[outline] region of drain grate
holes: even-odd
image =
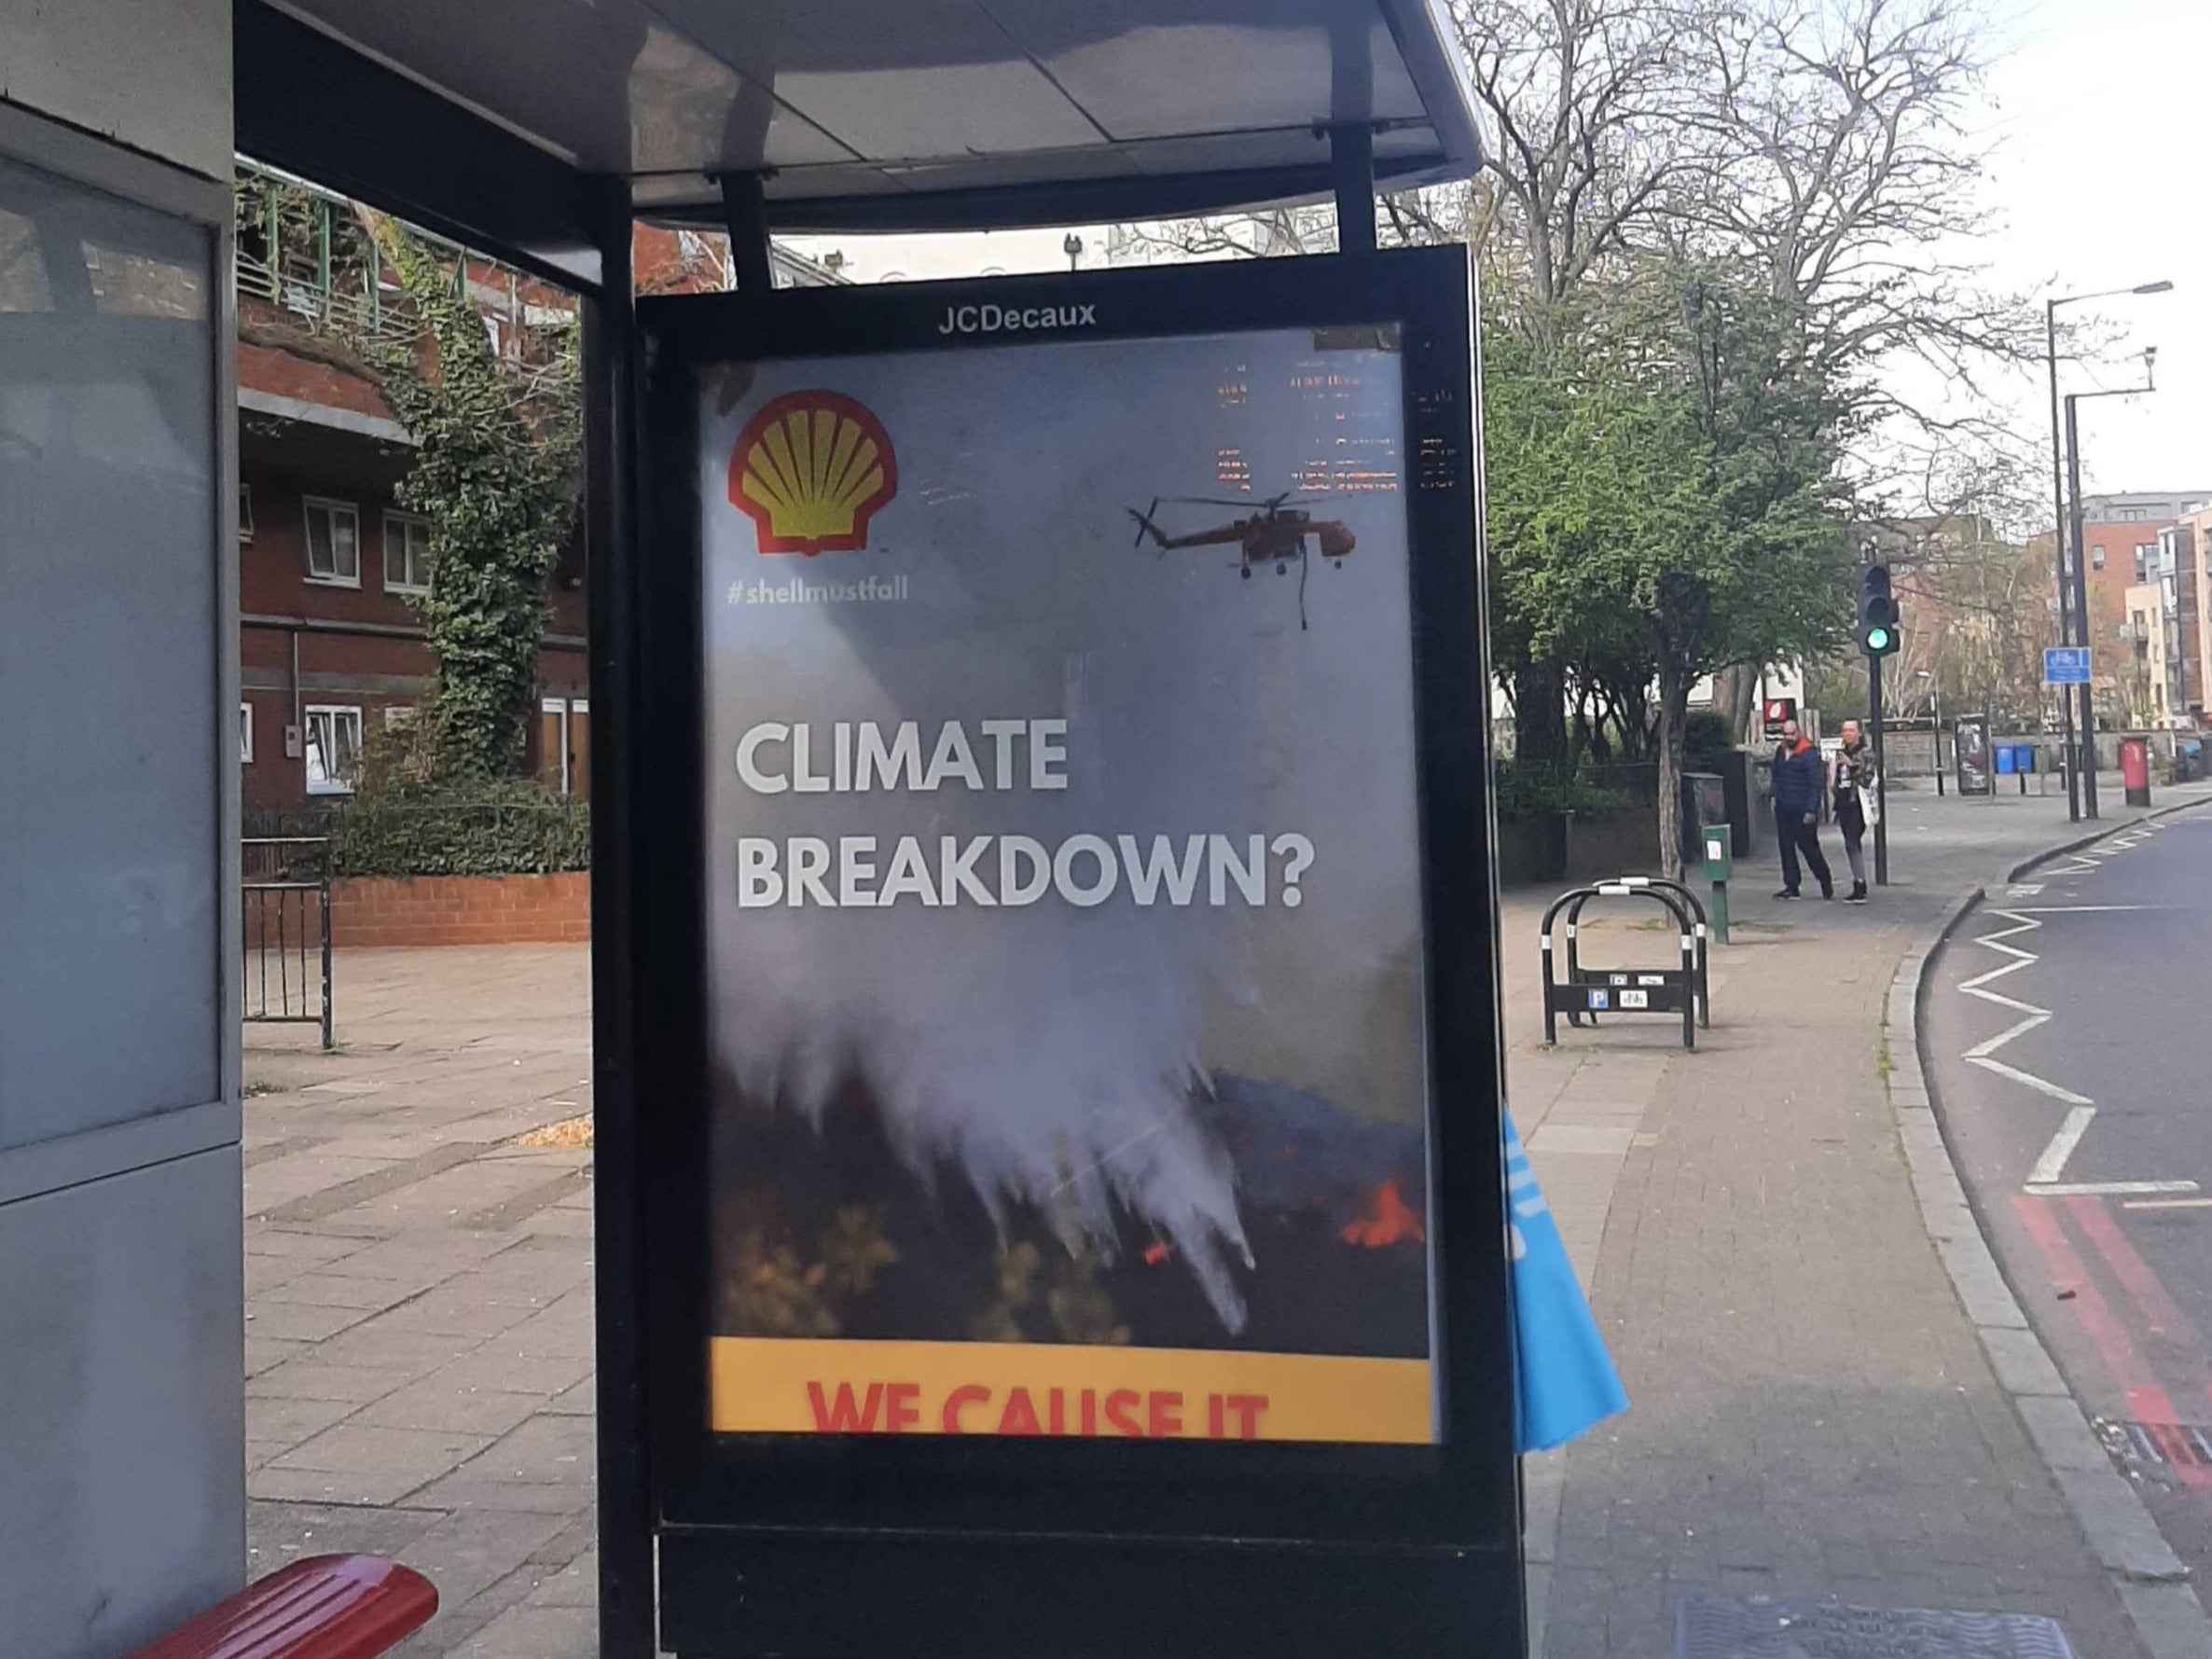
[[[1679,1604],[1676,1659],[2079,1659],[2061,1627],[2050,1618],[2032,1615],[1876,1609],[1828,1604],[1790,1604],[1763,1599],[1737,1602],[1693,1596]]]
[[[2212,1426],[2099,1419],[2094,1426],[2108,1451],[2125,1461],[2159,1468],[2212,1468]]]

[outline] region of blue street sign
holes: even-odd
[[[2047,684],[2088,684],[2091,680],[2090,649],[2085,646],[2046,647],[2043,652],[2043,682]]]

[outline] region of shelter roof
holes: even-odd
[[[638,213],[671,218],[714,216],[725,174],[759,176],[775,228],[925,229],[1162,216],[1326,194],[1332,126],[1371,131],[1376,183],[1384,189],[1472,174],[1481,158],[1476,124],[1444,0],[277,0],[277,7],[587,173],[627,176]]]

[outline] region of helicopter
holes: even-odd
[[[1306,506],[1327,496],[1301,496],[1295,491],[1286,491],[1259,503],[1200,497],[1155,497],[1147,510],[1128,509],[1139,527],[1133,546],[1141,546],[1148,533],[1161,552],[1196,546],[1236,544],[1240,549],[1239,575],[1249,580],[1255,561],[1274,560],[1277,574],[1285,574],[1293,561],[1304,562],[1308,536],[1315,541],[1321,555],[1338,568],[1356,545],[1354,534],[1339,520],[1315,520]],[[1256,506],[1261,510],[1224,526],[1171,537],[1156,524],[1154,516],[1162,503],[1202,505],[1231,507]]]

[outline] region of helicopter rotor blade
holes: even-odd
[[[1144,514],[1139,514],[1131,508],[1131,515],[1137,520],[1138,528],[1132,545],[1133,548],[1141,547],[1147,531],[1153,528],[1151,521],[1160,504],[1159,498],[1154,497],[1150,507]]]

